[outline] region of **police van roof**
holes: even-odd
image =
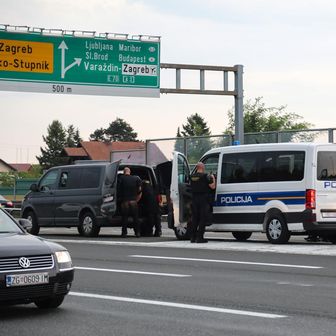
[[[227,152],[240,152],[245,150],[249,151],[268,150],[278,150],[285,149],[283,150],[294,149],[301,149],[314,147],[318,147],[335,146],[336,150],[336,144],[330,143],[316,143],[303,142],[299,143],[269,143],[255,144],[239,145],[220,147],[209,150],[206,154],[217,153],[224,151]]]

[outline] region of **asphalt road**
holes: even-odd
[[[39,311],[34,305],[0,308],[0,329],[2,335],[117,335],[153,336],[164,335],[268,335],[336,335],[336,272],[335,261],[336,247],[326,243],[309,244],[300,239],[277,252],[258,252],[261,246],[272,247],[260,237],[248,243],[239,243],[240,250],[232,250],[229,246],[238,246],[228,235],[212,236],[211,242],[203,245],[177,242],[168,234],[161,238],[129,238],[122,241],[114,231],[105,233],[101,237],[89,240],[80,238],[74,231],[42,231],[47,238],[62,242],[70,251],[77,269],[72,290],[59,310],[51,311]],[[315,250],[317,255],[309,255],[309,250]]]

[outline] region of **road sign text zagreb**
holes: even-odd
[[[116,39],[75,37],[71,35],[51,36],[38,33],[16,33],[5,31],[0,31],[0,90],[60,93],[138,96],[159,96],[159,90],[160,46],[159,42],[134,40],[120,40]]]

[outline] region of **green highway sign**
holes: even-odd
[[[104,37],[87,37],[77,36],[63,32],[59,35],[54,35],[51,31],[27,32],[18,32],[0,28],[0,90],[71,94],[108,95],[159,97],[160,93],[160,45],[159,38],[137,39],[127,39],[109,38],[107,33]]]

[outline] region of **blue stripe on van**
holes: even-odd
[[[240,193],[232,193],[218,194],[214,206],[254,206],[263,205],[272,200],[278,200],[282,202],[287,205],[292,205],[305,204],[305,191],[285,191],[281,192],[262,192]]]

